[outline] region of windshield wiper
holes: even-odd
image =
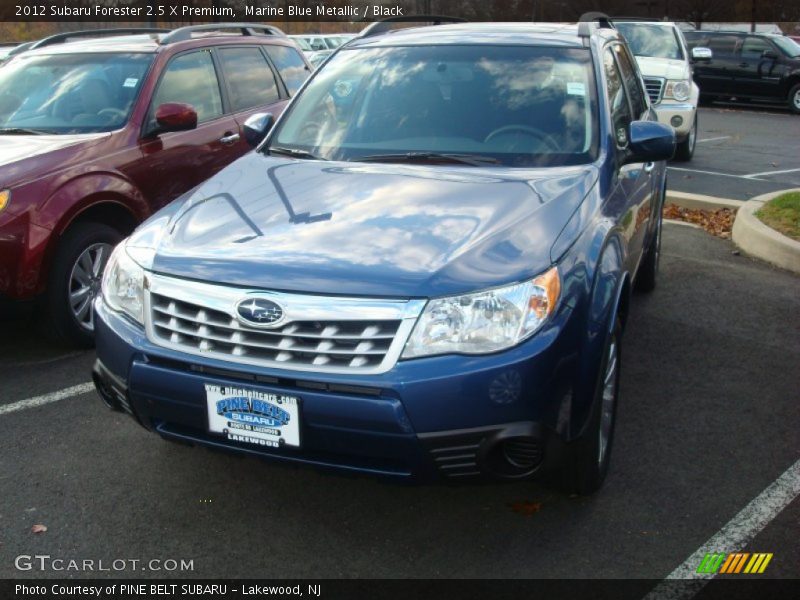
[[[297,158],[319,160],[327,160],[317,156],[305,150],[295,148],[291,148],[276,146],[271,146],[266,149],[271,154],[276,154],[294,157]]]
[[[40,135],[48,133],[47,131],[33,129],[13,127],[0,127],[0,135]]]
[[[498,160],[492,157],[486,156],[465,154],[449,153],[421,152],[406,152],[408,153],[382,154],[369,155],[357,158],[352,160],[359,162],[444,162],[458,164],[465,164],[473,166],[483,166],[489,164],[499,164]]]

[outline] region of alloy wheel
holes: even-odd
[[[598,464],[602,467],[605,460],[612,432],[616,400],[618,388],[617,384],[618,374],[618,358],[617,341],[615,337],[611,342],[609,346],[603,385],[601,404],[600,429],[598,440],[599,445],[598,452]]]
[[[68,299],[71,312],[73,316],[82,329],[90,332],[94,330],[93,302],[100,292],[103,272],[113,247],[106,243],[95,243],[86,248],[78,257],[71,270],[68,286]]]

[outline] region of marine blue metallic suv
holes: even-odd
[[[377,25],[336,52],[307,82],[275,124],[269,114],[251,117],[246,132],[257,148],[152,217],[116,248],[104,276],[102,297],[96,302],[96,386],[104,401],[165,438],[326,468],[404,478],[530,478],[546,464],[559,464],[568,490],[587,494],[599,488],[607,472],[614,429],[623,335],[633,287],[653,289],[658,265],[666,164],[676,145],[672,129],[657,122],[630,51],[610,24],[585,22],[576,26],[517,24],[453,24],[392,30]]]

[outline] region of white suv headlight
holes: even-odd
[[[415,326],[403,352],[402,358],[412,358],[445,353],[479,354],[491,353],[514,346],[530,336],[538,330],[555,309],[560,293],[560,280],[557,268],[553,267],[533,280],[509,286],[466,295],[430,300]]]
[[[664,96],[666,98],[672,98],[679,101],[685,101],[689,99],[691,94],[691,80],[668,80],[666,86]]]
[[[144,269],[135,262],[128,254],[125,248],[125,244],[121,243],[117,246],[109,260],[103,276],[102,287],[103,298],[108,306],[114,310],[126,314],[139,323],[143,325],[144,299]]]

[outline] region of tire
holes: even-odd
[[[657,220],[654,234],[640,265],[636,275],[634,286],[636,291],[647,293],[653,291],[656,286],[661,250],[661,242],[663,219],[663,198],[664,192],[662,192],[662,198],[658,205],[658,209]]]
[[[619,400],[619,383],[621,367],[621,322],[617,316],[614,328],[605,346],[594,394],[592,410],[588,426],[582,436],[567,445],[562,475],[562,486],[568,494],[590,495],[601,488],[608,472],[616,419],[617,407]]]
[[[105,224],[90,222],[81,222],[70,227],[59,242],[49,276],[46,297],[46,309],[50,328],[54,334],[74,347],[91,348],[94,342],[93,300],[100,292],[102,273],[112,250],[123,239],[119,231]]]
[[[789,93],[788,100],[789,107],[792,112],[796,114],[800,114],[800,82],[792,87]]]
[[[686,162],[692,159],[696,146],[698,122],[698,116],[696,111],[691,129],[685,140],[677,144],[674,159],[678,161]]]

